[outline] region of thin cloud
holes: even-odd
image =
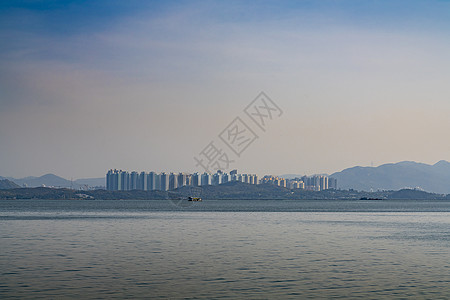
[[[287,115],[266,135],[239,165],[260,172],[277,173],[296,172],[293,166],[316,173],[333,171],[364,161],[392,161],[413,146],[407,158],[425,161],[445,159],[445,150],[450,144],[443,140],[438,149],[417,149],[417,143],[407,139],[387,152],[381,145],[393,142],[398,135],[413,137],[410,128],[422,134],[430,132],[428,139],[445,135],[450,125],[446,117],[433,111],[449,111],[450,50],[445,28],[439,27],[447,14],[426,8],[417,3],[402,15],[399,7],[393,9],[399,17],[382,9],[353,2],[327,7],[323,4],[299,5],[293,2],[280,7],[272,1],[257,5],[246,2],[199,2],[163,4],[156,8],[110,10],[95,20],[95,13],[103,4],[88,8],[85,25],[79,27],[84,8],[59,6],[49,11],[23,7],[11,14],[9,25],[0,29],[0,36],[8,41],[0,46],[0,106],[0,136],[9,141],[1,146],[2,153],[9,153],[0,162],[4,175],[26,174],[30,165],[33,174],[46,173],[45,167],[53,160],[66,169],[55,167],[55,173],[66,176],[67,158],[79,155],[75,177],[102,175],[105,170],[118,165],[128,169],[193,170],[192,157],[203,143],[208,142],[262,89],[280,102]],[[76,16],[59,30],[50,30],[50,21],[61,20],[74,11]],[[29,141],[36,143],[41,163],[37,164],[21,150],[36,146]],[[283,157],[263,165],[258,162],[283,150]],[[431,14],[437,17],[419,27],[407,27]],[[417,127],[413,120],[421,117],[433,120]],[[81,145],[94,145],[99,155],[93,155]],[[19,16],[31,17],[21,25]],[[380,126],[376,120],[380,120],[390,126]],[[177,154],[181,146],[184,155]]]

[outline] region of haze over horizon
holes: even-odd
[[[412,161],[433,164],[441,160],[450,160],[449,118],[450,106],[450,2],[444,1],[263,1],[255,3],[248,1],[129,1],[125,2],[93,1],[80,3],[76,1],[5,1],[0,4],[0,120],[0,175],[18,178],[52,173],[65,178],[103,177],[110,168],[144,171],[201,171],[193,159],[208,143],[215,139],[236,116],[246,117],[242,110],[263,90],[282,110],[283,114],[271,122],[265,132],[257,131],[258,137],[230,167],[256,174],[301,174],[332,173],[354,166],[368,166],[403,161]]]

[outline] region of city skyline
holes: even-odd
[[[348,189],[365,191],[386,190],[413,189],[442,194],[450,194],[448,183],[450,172],[450,162],[442,160],[432,165],[408,161],[386,164],[375,167],[366,167],[354,166],[332,174],[278,174],[262,173],[253,175],[266,183],[274,183],[288,188],[303,187],[308,190],[316,190],[314,186],[321,186],[315,180],[313,185],[309,179],[319,180],[324,176],[329,178],[329,186],[335,188],[339,185],[339,189],[350,190]],[[0,176],[0,180],[7,179],[23,187],[71,187],[86,189],[105,188],[105,176],[98,178],[75,178],[66,179],[53,174],[47,174],[37,177],[32,176],[23,178],[4,177]],[[131,173],[127,176],[139,176],[144,173],[149,174],[147,170],[132,170],[110,169],[110,171]],[[227,173],[220,170],[215,173],[209,172],[209,182],[221,182],[220,178],[215,178]],[[173,174],[173,170],[158,170],[152,169],[153,174]],[[191,177],[191,173],[178,170],[175,173]],[[195,185],[201,184],[201,175],[206,172],[194,172],[200,175]],[[135,187],[137,180],[129,178],[130,186]],[[180,179],[180,182],[189,182],[190,177]],[[228,173],[239,173],[236,169]]]
[[[263,1],[256,4],[244,1],[207,1],[175,2],[165,1],[114,3],[103,1],[80,3],[76,1],[4,1],[0,6],[0,35],[4,41],[0,47],[0,176],[21,177],[52,173],[68,178],[100,177],[112,166],[122,169],[181,169],[191,173],[198,169],[193,159],[212,140],[222,141],[224,129],[238,116],[257,136],[229,168],[260,174],[313,173],[333,173],[351,166],[366,166],[403,161],[416,161],[430,164],[449,159],[450,140],[444,138],[450,129],[449,112],[450,76],[450,3],[443,1],[381,1],[371,2],[349,1]],[[282,109],[283,114],[264,131],[246,117],[244,109],[262,90]]]
[[[305,175],[293,178],[285,178],[281,176],[265,175],[261,178],[255,174],[239,173],[236,169],[229,172],[223,172],[219,170],[214,173],[202,172],[189,173],[181,172],[156,172],[152,171],[148,172],[142,171],[142,172],[111,169],[106,174],[106,190],[115,191],[143,190],[150,191],[158,190],[161,191],[168,191],[187,186],[194,187],[225,184],[231,182],[240,182],[253,185],[264,184],[270,184],[291,189],[301,189],[313,191],[319,191],[338,188],[338,183],[337,179],[324,175],[313,175],[309,176]]]

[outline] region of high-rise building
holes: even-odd
[[[162,190],[161,181],[161,176],[160,174],[156,174],[155,179],[155,189],[158,190]]]
[[[249,183],[249,175],[247,174],[242,174],[242,182],[247,183]]]
[[[305,189],[305,185],[303,181],[298,181],[299,183],[299,188],[301,189]]]
[[[179,173],[178,176],[178,187],[180,187],[188,185],[188,175],[184,173]]]
[[[302,179],[296,179],[303,182],[303,188],[308,190],[317,191],[326,190],[332,188],[336,188],[338,183],[334,180],[325,175],[314,175],[312,176],[304,176],[300,178]]]
[[[164,191],[168,191],[169,189],[169,174],[163,172],[161,173],[160,174],[160,190]]]
[[[209,173],[204,172],[201,176],[201,185],[203,186],[210,185],[211,183],[211,177]]]
[[[328,179],[328,188],[331,189],[336,189],[338,188],[337,183],[337,179],[330,177]]]
[[[113,176],[114,172],[112,169],[108,171],[106,177],[106,189],[109,190],[113,190]]]
[[[126,191],[129,190],[129,175],[131,175],[127,172],[125,171],[120,170],[122,171],[119,171],[119,183],[118,190]]]
[[[113,170],[110,170],[109,183],[109,189],[107,190],[117,190],[118,186],[118,177],[117,170],[111,171]],[[108,180],[107,181],[108,183]]]
[[[191,186],[192,184],[192,174],[186,174],[186,186]]]
[[[173,190],[177,188],[178,188],[178,175],[174,174],[175,173],[170,173],[169,176],[169,190]]]
[[[221,182],[222,184],[225,183],[229,182],[231,179],[229,174],[225,173],[223,173],[221,177]]]
[[[243,182],[243,178],[242,174],[236,174],[237,178],[237,181],[242,182]]]
[[[137,187],[138,190],[148,190],[147,185],[147,178],[148,174],[144,172],[141,172],[139,175],[139,177]]]
[[[191,179],[192,182],[191,183],[192,186],[200,186],[201,184],[201,178],[199,174],[199,173],[195,172],[197,173],[192,174]]]
[[[137,189],[138,177],[138,173],[135,171],[134,171],[129,174],[129,190],[135,190]]]
[[[213,185],[217,185],[221,184],[222,174],[220,173],[216,173],[212,175],[212,180],[211,184]]]
[[[328,188],[328,177],[326,176],[319,176],[319,182],[320,190],[327,190]]]
[[[123,183],[122,176],[123,178],[122,173],[123,173],[122,170],[121,170],[116,173],[116,190],[122,190],[122,181]]]
[[[147,190],[156,190],[156,176],[158,176],[155,172],[151,171],[147,176]]]
[[[234,173],[235,174],[231,174],[230,172],[230,181],[238,181],[238,175]]]

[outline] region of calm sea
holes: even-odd
[[[165,299],[281,299],[328,298],[399,299],[450,299],[450,202],[428,201],[230,201],[206,201],[195,203],[160,201],[71,201],[16,200],[0,202],[0,298],[45,299],[79,298],[86,299],[160,298]]]

